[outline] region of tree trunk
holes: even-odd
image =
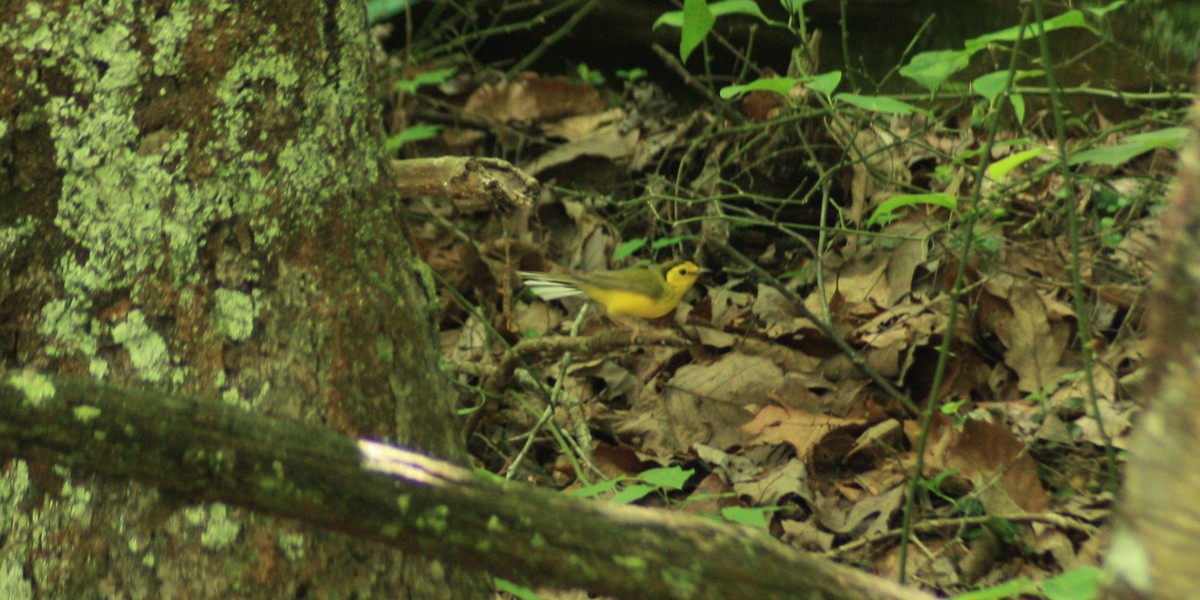
[[[461,460],[449,393],[436,367],[437,345],[431,328],[429,279],[405,239],[385,165],[362,2],[261,2],[251,5],[205,2],[16,2],[0,12],[0,363],[206,397],[357,436],[395,441]],[[482,592],[478,581],[425,561],[405,560],[394,550],[216,504],[197,504],[138,485],[108,483],[58,467],[6,460],[0,466],[0,587],[22,597],[222,598],[237,597],[450,597]]]
[[[1200,318],[1196,310],[1200,302],[1200,154],[1200,111],[1195,104],[1191,111],[1192,133],[1181,150],[1178,173],[1164,222],[1164,246],[1151,318],[1149,369],[1150,408],[1137,425],[1120,510],[1106,562],[1117,578],[1110,595],[1117,597],[1180,599],[1196,597],[1196,574],[1200,572],[1200,504],[1195,500],[1200,490],[1200,396]]]

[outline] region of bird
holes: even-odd
[[[649,319],[656,319],[673,311],[704,270],[689,260],[673,260],[648,267],[619,270],[606,270],[576,275],[521,271],[519,274],[527,288],[545,301],[571,297],[584,296],[603,306],[608,314]]]

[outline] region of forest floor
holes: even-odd
[[[1050,580],[1076,589],[1094,580],[1133,423],[1141,406],[1148,288],[1187,98],[1181,91],[1110,105],[1083,91],[1067,97],[1069,108],[1033,91],[990,98],[964,91],[924,98],[833,94],[820,79],[800,77],[765,89],[719,92],[727,84],[696,78],[683,105],[638,72],[503,73],[464,56],[415,62],[396,50],[388,122],[399,156],[493,156],[511,161],[542,184],[535,206],[466,208],[438,198],[412,200],[413,238],[442,283],[441,333],[445,358],[460,385],[463,427],[477,468],[605,502],[637,503],[729,519],[768,531],[781,542],[895,579],[907,536],[907,581],[946,596],[981,590],[1063,599]],[[671,316],[645,323],[614,322],[594,310],[574,324],[581,303],[543,302],[522,289],[516,271],[584,272],[660,263],[686,257],[710,270]],[[1062,116],[1069,159],[1062,159],[1055,119]],[[905,505],[912,498],[911,525],[904,528]]]

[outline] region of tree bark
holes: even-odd
[[[1200,490],[1200,345],[1200,273],[1196,268],[1200,263],[1200,138],[1200,109],[1193,105],[1190,118],[1193,131],[1181,150],[1177,178],[1164,219],[1164,249],[1151,311],[1149,370],[1148,385],[1150,405],[1136,429],[1113,538],[1105,560],[1117,578],[1109,595],[1116,597],[1179,599],[1196,597],[1196,574],[1200,572],[1200,504],[1195,500]]]
[[[330,431],[265,417],[228,405],[21,371],[0,378],[0,452],[12,453],[37,463],[57,462],[82,471],[141,481],[174,498],[226,502],[352,534],[460,566],[480,569],[524,584],[576,588],[623,598],[819,598],[919,600],[929,595],[789,548],[763,533],[680,513],[604,504],[476,476],[469,471],[415,453],[368,441],[356,442]]]
[[[52,1],[6,3],[0,19],[0,365],[86,375],[98,380],[222,399],[225,403],[354,435],[402,442],[450,459],[463,459],[431,323],[431,279],[407,243],[384,158],[363,4],[357,0],[252,3]],[[191,505],[193,497],[168,498],[141,485],[100,481],[60,466],[5,459],[0,469],[0,587],[25,597],[227,598],[232,597],[460,597],[482,594],[478,581],[373,544],[216,504]]]

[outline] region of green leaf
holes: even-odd
[[[579,63],[577,66],[577,74],[581,82],[596,86],[603,86],[606,82],[603,73],[597,70],[593,70],[585,63]]]
[[[477,404],[479,405],[469,407],[461,408],[455,410],[455,414],[458,416],[466,416],[471,414],[483,408],[484,403]]]
[[[656,491],[656,488],[649,486],[638,484],[633,484],[623,489],[613,496],[611,500],[612,503],[621,505],[630,504]]]
[[[1020,26],[1015,26],[987,34],[968,40],[964,43],[965,49],[972,53],[982,49],[994,42],[1012,42],[1017,40],[1020,32]],[[1047,33],[1061,29],[1074,28],[1092,29],[1087,23],[1084,15],[1079,9],[1074,9],[1045,21],[1042,26]],[[1024,39],[1029,39],[1037,34],[1039,29],[1036,24],[1025,25],[1028,29],[1024,35]]]
[[[708,5],[714,16],[719,17],[731,14],[740,14],[754,17],[766,23],[771,23],[754,0],[722,0]]]
[[[842,93],[835,96],[835,100],[853,105],[868,111],[884,113],[905,115],[920,111],[913,105],[885,96],[865,96],[848,93]]]
[[[989,165],[985,173],[986,176],[994,181],[1001,181],[1006,175],[1019,166],[1048,151],[1047,147],[1037,147],[1008,156]]]
[[[385,148],[390,151],[396,150],[400,148],[406,143],[420,141],[432,138],[438,135],[441,129],[441,125],[423,124],[420,124],[411,126],[388,138],[385,143]]]
[[[793,14],[799,14],[803,6],[813,0],[781,0],[781,3],[787,11]]]
[[[367,15],[368,23],[374,24],[388,20],[405,10],[410,1],[406,0],[366,0]]]
[[[677,466],[672,467],[654,468],[645,471],[637,475],[637,478],[656,487],[666,489],[680,490],[689,478],[696,472],[692,469],[684,470]]]
[[[680,47],[680,60],[685,63],[690,55],[703,41],[714,25],[716,19],[705,0],[684,0]]]
[[[866,222],[867,226],[885,223],[895,218],[893,214],[897,209],[907,206],[923,204],[929,204],[943,207],[952,210],[956,210],[957,204],[957,198],[951,194],[943,193],[927,193],[925,194],[912,194],[895,196],[881,203],[873,212]]]
[[[731,14],[743,14],[756,17],[768,24],[776,24],[767,18],[754,0],[723,0],[707,5],[714,17],[719,17]],[[662,25],[666,25],[682,29],[684,21],[684,13],[680,11],[669,11],[662,14],[652,26],[653,30]]]
[[[994,104],[999,95],[1003,92],[1008,81],[1008,73],[1004,71],[997,71],[977,77],[971,84],[972,90],[987,100],[990,104]]]
[[[736,506],[729,506],[721,509],[721,515],[728,520],[737,523],[763,530],[767,530],[768,524],[765,514],[773,509],[769,508],[752,508]]]
[[[493,582],[497,590],[506,592],[521,600],[541,600],[541,597],[531,589],[498,577],[494,577]]]
[[[394,89],[408,93],[415,93],[418,88],[425,85],[437,85],[445,82],[457,73],[457,67],[450,67],[419,73],[411,79],[401,80],[394,83]]]
[[[825,95],[830,96],[840,83],[842,76],[842,71],[830,71],[830,72],[819,74],[807,80],[805,84],[807,87]]]
[[[689,238],[692,236],[684,236],[681,235],[677,236],[671,236],[657,239],[651,244],[651,248],[657,250],[676,245],[680,243],[684,240]]]
[[[956,467],[938,472],[932,479],[924,480],[930,489],[936,491],[940,489],[945,480],[958,474],[960,470]]]
[[[1020,538],[1020,527],[1013,521],[1006,519],[993,516],[988,519],[987,526],[991,530],[1006,543],[1011,544],[1015,544]]]
[[[1093,566],[1086,566],[1072,569],[1042,583],[1042,593],[1050,600],[1091,600],[1099,596],[1103,575],[1101,568]]]
[[[922,52],[916,55],[904,66],[898,71],[901,75],[910,79],[930,90],[935,90],[951,76],[967,67],[973,51],[948,50]]]
[[[1143,153],[1160,148],[1178,150],[1189,130],[1185,127],[1173,127],[1129,136],[1123,139],[1121,143],[1113,146],[1088,150],[1071,155],[1068,161],[1070,165],[1086,164],[1101,165],[1112,167],[1120,165]]]
[[[1109,12],[1120,9],[1126,4],[1126,0],[1117,0],[1109,4],[1101,7],[1084,7],[1084,10],[1098,17],[1103,17]]]
[[[1022,94],[1010,94],[1009,97],[1010,102],[1013,107],[1015,116],[1018,123],[1022,122],[1024,119],[1026,107],[1024,97]]]
[[[619,69],[615,72],[618,78],[628,81],[636,81],[647,77],[649,72],[645,69],[636,67],[628,70],[623,69]]]
[[[621,482],[626,480],[627,478],[623,476],[619,476],[613,479],[582,487],[572,491],[570,495],[582,498],[589,498],[616,488]]]
[[[1016,597],[1022,594],[1032,594],[1037,592],[1037,585],[1025,576],[988,588],[956,596],[954,596],[954,600],[1003,600]]]
[[[771,91],[786,97],[794,86],[801,82],[800,78],[777,77],[768,77],[755,80],[745,84],[727,86],[720,89],[719,94],[722,99],[730,99],[748,92],[759,91]]]
[[[612,258],[613,262],[619,262],[633,254],[647,244],[647,238],[634,238],[617,245],[614,249]]]
[[[774,92],[786,98],[794,87],[801,84],[826,96],[830,95],[840,82],[842,74],[839,70],[804,78],[772,77],[762,78],[745,84],[726,86],[719,91],[720,98],[730,99],[745,93],[756,91],[767,91]]]
[[[958,413],[960,409],[964,406],[968,399],[965,398],[958,401],[946,402],[939,407],[940,412],[945,415],[953,415]]]

